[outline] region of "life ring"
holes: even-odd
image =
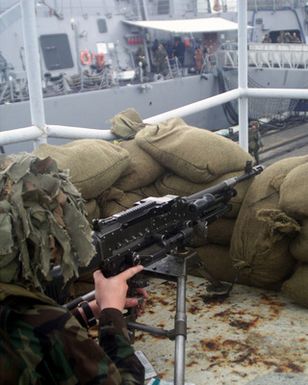
[[[100,68],[104,67],[105,63],[105,57],[103,53],[99,53],[97,54],[96,55],[96,64],[98,68]]]
[[[83,66],[84,65],[90,65],[92,62],[92,57],[91,53],[87,50],[84,50],[80,52],[80,60]]]

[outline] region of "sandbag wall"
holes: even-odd
[[[253,181],[242,204],[233,232],[230,250],[230,256],[232,260],[232,265],[238,268],[240,282],[253,286],[277,289],[282,287],[282,291],[297,303],[308,307],[308,240],[307,236],[308,206],[308,156],[299,156],[278,161],[267,168],[259,175]]]
[[[40,157],[51,156],[56,160],[60,168],[69,169],[72,181],[85,198],[90,220],[96,217],[107,217],[131,207],[135,202],[149,196],[162,196],[168,194],[186,196],[202,190],[230,177],[242,174],[247,160],[252,160],[251,156],[232,141],[205,130],[189,126],[181,119],[171,119],[160,124],[144,126],[139,120],[133,130],[128,130],[125,121],[124,128],[125,136],[115,130],[116,134],[131,139],[114,143],[98,140],[78,140],[62,146],[41,145],[35,152]],[[294,282],[307,273],[307,257],[308,219],[306,215],[307,206],[302,210],[288,202],[287,187],[287,178],[293,169],[308,162],[308,158],[302,157],[292,162],[280,165],[270,171],[266,170],[254,180],[250,179],[236,186],[237,194],[231,201],[232,210],[223,217],[209,226],[207,238],[195,236],[193,241],[197,251],[211,273],[218,279],[232,281],[236,278],[241,283],[262,287],[279,288],[284,283],[283,290],[293,298]],[[289,184],[299,176],[291,174]],[[305,301],[294,298],[298,302],[308,306]],[[118,125],[123,123],[122,118],[115,121]],[[306,282],[303,293],[308,290]],[[280,187],[284,194],[279,195]],[[297,268],[297,259],[300,263]]]

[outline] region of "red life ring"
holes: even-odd
[[[92,57],[91,53],[87,50],[84,50],[80,52],[80,60],[83,66],[84,65],[90,65],[92,62]]]
[[[104,67],[105,63],[105,58],[103,53],[98,53],[100,54],[96,54],[96,64],[98,68],[100,68]]]

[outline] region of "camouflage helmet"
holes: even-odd
[[[51,269],[55,261],[52,260],[51,245],[55,244],[63,251],[56,262],[61,266],[64,282],[74,276],[78,276],[78,267],[87,265],[95,253],[91,237],[91,228],[85,216],[84,205],[80,194],[70,181],[66,172],[58,170],[56,162],[49,157],[42,159],[27,153],[21,153],[16,155],[0,157],[0,282],[15,283],[31,288],[44,289],[44,283],[51,279]]]

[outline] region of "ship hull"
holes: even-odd
[[[129,85],[102,90],[45,98],[44,103],[46,119],[47,124],[54,124],[101,129],[111,129],[110,119],[119,112],[129,108],[135,108],[143,119],[210,97],[219,93],[216,79],[213,74],[208,74],[206,79],[196,76],[166,80],[136,85]],[[30,107],[28,102],[0,105],[0,130],[4,131],[31,125]],[[197,127],[215,130],[226,126],[227,122],[221,106],[185,117],[186,122]],[[16,151],[16,145],[4,146],[7,152]],[[32,148],[32,143],[27,143],[21,147],[29,152]],[[50,139],[50,143],[59,143],[59,140]]]

